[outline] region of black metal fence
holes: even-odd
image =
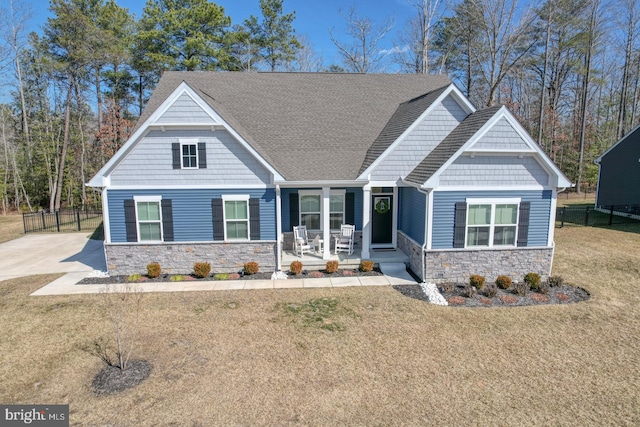
[[[102,223],[102,212],[94,210],[75,210],[53,211],[43,211],[23,214],[24,233],[35,232],[66,232],[88,230],[94,230]]]
[[[625,206],[603,206],[598,208],[591,206],[567,206],[557,208],[556,215],[556,225],[560,227],[567,225],[590,226],[597,226],[634,223],[640,224],[640,205]]]

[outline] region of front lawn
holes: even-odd
[[[139,386],[117,395],[96,397],[90,383],[102,364],[81,349],[98,337],[109,337],[109,325],[98,316],[99,295],[28,297],[30,293],[52,279],[49,275],[0,282],[0,403],[69,403],[73,425],[446,425],[640,425],[640,269],[640,234],[601,228],[568,227],[556,230],[555,274],[590,291],[592,299],[577,304],[485,309],[440,307],[404,296],[390,287],[291,289],[144,294],[141,342],[135,355],[152,363],[151,376]]]

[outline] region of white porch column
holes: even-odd
[[[277,244],[276,249],[277,253],[276,262],[276,271],[280,271],[282,263],[282,247],[283,243],[282,232],[282,224],[281,201],[281,190],[279,185],[276,185],[276,234]]]
[[[330,259],[331,251],[331,245],[330,222],[330,187],[322,187],[322,222],[323,238],[324,242],[323,247],[323,259]]]
[[[370,185],[365,185],[363,188],[363,198],[362,239],[362,243],[361,258],[366,259],[370,258],[370,253],[371,231],[370,222],[371,200],[371,189]]]

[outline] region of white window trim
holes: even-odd
[[[147,243],[154,243],[163,242],[164,240],[163,220],[162,215],[162,196],[134,196],[134,201],[136,220],[137,241]],[[138,212],[138,202],[158,202],[159,212],[160,236],[161,236],[160,240],[142,240],[140,232],[140,222]],[[157,222],[155,221],[144,221],[147,222]]]
[[[184,139],[179,139],[180,147],[180,161],[181,169],[198,169],[200,164],[198,145],[199,141],[198,139]],[[184,165],[183,146],[195,145],[196,165],[195,167],[185,167]]]
[[[466,217],[464,247],[476,249],[481,248],[508,248],[517,247],[520,209],[521,198],[467,198],[466,201],[467,206]],[[489,234],[489,245],[473,246],[468,245],[467,243],[469,224],[469,208],[473,205],[491,205],[491,220]],[[513,245],[493,245],[495,224],[495,205],[513,204],[517,205],[517,215],[515,225],[515,237]]]
[[[298,218],[299,224],[302,224],[302,210],[301,208],[302,196],[306,196],[311,195],[320,197],[320,222],[321,228],[316,230],[317,229],[307,229],[310,231],[323,231],[322,226],[324,223],[324,205],[325,201],[324,199],[322,190],[299,190],[298,193],[299,197],[298,206],[299,217]],[[346,213],[346,190],[342,189],[343,190],[330,190],[330,196],[338,195],[343,197],[343,211],[342,209],[343,223]],[[330,199],[326,202],[329,203],[329,215],[332,213],[330,209]],[[331,231],[339,231],[339,229],[331,229]]]
[[[251,236],[250,221],[250,209],[249,205],[250,195],[222,195],[223,205],[223,213],[224,235],[224,241],[249,241]],[[247,205],[247,217],[246,221],[247,225],[247,238],[227,238],[227,229],[226,206],[226,201],[245,201]],[[240,222],[240,220],[234,219],[235,222]]]

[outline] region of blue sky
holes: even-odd
[[[408,20],[415,12],[410,0],[354,0],[350,1],[332,0],[284,0],[284,13],[295,11],[296,15],[294,26],[298,34],[306,35],[316,52],[323,58],[326,66],[334,63],[339,64],[340,60],[330,39],[328,29],[333,27],[335,36],[340,40],[349,40],[344,36],[345,20],[340,14],[340,9],[345,15],[351,6],[355,7],[357,14],[361,17],[368,17],[375,23],[383,23],[389,16],[394,17],[396,23],[381,45],[381,49],[391,49],[398,32],[402,30]],[[226,14],[230,16],[233,24],[241,23],[251,15],[260,16],[259,0],[223,0],[214,2],[224,7]],[[30,0],[34,10],[33,28],[35,29],[43,25],[49,15],[49,0]],[[126,8],[140,18],[146,0],[115,0],[119,5]]]

